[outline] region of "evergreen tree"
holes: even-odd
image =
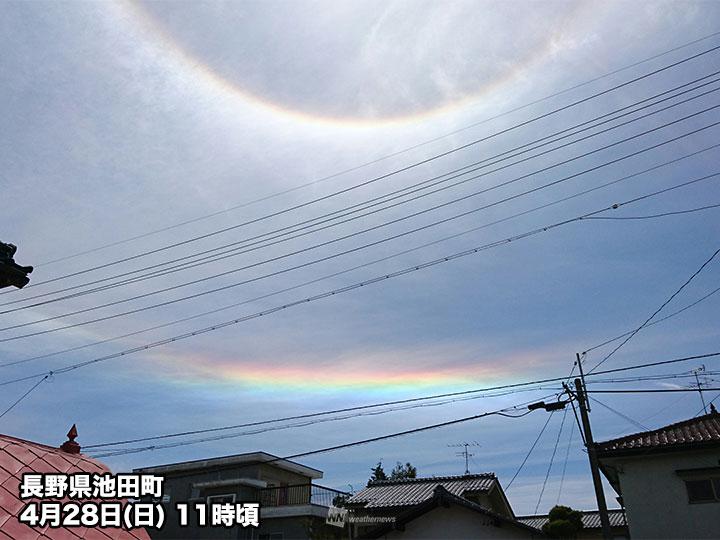
[[[376,467],[371,468],[372,474],[368,482],[368,486],[374,482],[381,481],[389,479],[388,478],[382,466],[382,462],[378,462]]]
[[[582,517],[582,513],[565,506],[557,505],[549,511],[549,521],[542,527],[542,531],[547,535],[552,538],[571,539],[576,537],[579,531],[583,528]]]
[[[404,466],[399,462],[397,462],[390,475],[390,480],[394,480],[411,479],[417,477],[417,469],[408,462]]]

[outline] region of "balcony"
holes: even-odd
[[[328,508],[336,504],[349,495],[348,493],[312,484],[302,484],[258,489],[261,508],[261,518],[301,516],[307,516],[311,515],[323,518],[327,517]]]
[[[350,495],[344,492],[321,486],[312,484],[300,484],[294,485],[265,488],[258,490],[261,506],[269,507],[273,507],[295,505],[313,505],[327,507],[333,506],[334,503]]]

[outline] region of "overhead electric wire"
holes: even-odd
[[[657,324],[677,315],[693,307],[703,301],[719,292],[720,292],[720,286],[690,304],[666,316],[648,323],[645,327],[648,327]],[[620,339],[631,334],[632,330],[593,346],[584,352],[590,352]]]
[[[714,402],[720,398],[720,393],[707,403],[707,407],[710,408],[710,405],[714,404]],[[705,414],[705,407],[703,407],[693,416],[696,417],[702,414]]]
[[[691,372],[684,372],[680,373],[660,374],[648,376],[641,376],[606,379],[592,381],[593,384],[616,384],[639,381],[660,380],[683,378],[693,378],[696,376]],[[720,374],[720,371],[706,371],[706,375],[715,375]]]
[[[290,425],[276,426],[238,433],[231,433],[206,437],[146,446],[114,449],[110,449],[100,454],[97,454],[93,457],[105,457],[165,449],[173,448],[214,441],[223,440],[273,431],[289,429],[296,427],[306,427],[312,425],[334,421],[344,420],[361,416],[367,416],[383,414],[390,411],[381,410],[362,413],[355,413],[340,417],[334,417],[311,420]],[[405,408],[426,407],[434,404],[416,404]],[[479,399],[478,395],[471,397],[462,399]]]
[[[548,203],[478,226],[405,250],[308,281],[250,299],[228,305],[208,311],[110,338],[82,345],[56,351],[23,359],[0,364],[0,368],[26,363],[115,341],[184,322],[264,299],[328,279],[401,256],[452,239],[555,205],[578,197],[678,162],[716,148],[720,146],[719,143],[645,169],[593,187]],[[672,317],[694,306],[720,290],[719,288],[689,305],[650,324],[656,324]]]
[[[639,61],[635,62],[535,100],[439,136],[338,172],[326,176],[304,184],[265,196],[199,217],[186,220],[178,223],[121,240],[65,256],[35,265],[41,266],[66,260],[147,237],[219,215],[300,190],[366,167],[397,156],[457,134],[547,100],[621,72],[714,37],[720,35],[720,31],[713,33],[680,45]]]
[[[535,509],[533,513],[536,514],[541,503],[552,468],[557,450],[563,430],[564,425],[567,414],[567,407],[563,408],[563,413],[560,426],[551,457],[549,462],[548,467],[542,486],[537,503]]]
[[[516,124],[457,147],[387,173],[336,191],[329,194],[270,213],[248,221],[164,246],[113,261],[32,284],[27,287],[36,286],[83,274],[177,247],[258,222],[302,208],[354,190],[423,165],[528,125],[553,115],[630,85],[716,51],[720,49],[718,45],[682,59],[593,94]]]
[[[516,418],[524,416],[532,412],[528,410],[517,415],[512,415],[508,412],[516,410],[520,405],[508,407],[494,411],[443,422],[390,434],[364,439],[357,441],[328,447],[318,450],[309,451],[295,454],[281,458],[276,458],[263,462],[267,464],[275,461],[295,459],[308,456],[347,448],[418,433],[458,424],[494,415]],[[174,447],[190,444],[194,444],[205,441],[199,440],[194,441],[186,441],[185,444],[176,443]],[[153,450],[156,448],[148,448],[125,453],[136,453],[140,451]],[[117,452],[112,455],[118,455]]]
[[[239,424],[164,434],[132,439],[87,445],[82,446],[86,449],[91,449],[120,446],[142,442],[228,431],[248,427],[254,427],[298,420],[305,420],[332,415],[350,413],[355,414],[372,409],[384,410],[389,407],[399,405],[408,406],[428,406],[422,402],[437,400],[475,399],[479,393],[481,398],[487,398],[500,397],[517,392],[532,391],[539,391],[546,389],[537,385],[539,385],[557,381],[553,379],[545,382],[537,382],[531,381],[470,390],[416,397],[370,404],[284,417]],[[489,392],[496,392],[503,389],[503,393],[488,395]]]
[[[360,218],[396,207],[468,182],[602,134],[712,93],[720,88],[711,90],[587,136],[470,178],[461,180],[421,195],[305,233],[285,238],[286,234],[292,234],[339,219],[458,178],[580,133],[664,102],[716,82],[720,79],[713,80],[650,104],[557,138],[553,138],[649,101],[717,75],[720,70],[581,123],[465,166],[359,203],[287,226],[196,253],[76,285],[15,300],[0,305],[11,305],[66,292],[143,272],[144,275],[48,300],[0,312],[2,314],[79,296],[161,276],[207,264],[280,243],[346,223]],[[146,273],[149,270],[166,266],[179,262],[183,264]],[[247,242],[276,234],[276,236],[244,246]],[[242,249],[250,246],[260,246],[250,249]],[[214,252],[213,257],[204,257]],[[200,259],[195,261],[187,259]]]
[[[635,329],[618,345],[591,369],[588,373],[591,373],[610,358],[612,356],[624,345],[641,330],[667,305],[688,285],[692,282],[695,277],[700,274],[711,261],[720,253],[720,249],[717,249],[679,288],[650,315],[640,326]]]
[[[665,141],[653,145],[560,179],[453,216],[356,247],[288,268],[232,284],[133,310],[92,320],[3,339],[0,342],[10,341],[58,331],[115,318],[168,305],[225,290],[242,285],[275,276],[352,253],[445,223],[549,187],[635,156],[720,124],[719,121]],[[131,297],[102,304],[63,314],[0,328],[3,331],[24,327],[84,313],[136,300],[241,271],[324,246],[422,214],[477,195],[474,193],[378,225],[360,232],[356,232],[289,253],[274,257],[270,259],[189,282],[152,291]],[[648,131],[650,132],[719,107],[719,104],[705,110]],[[622,140],[607,146],[613,146],[626,141]],[[630,140],[647,133],[633,135]],[[716,173],[701,179],[704,180],[717,175]],[[574,160],[584,156],[577,156],[565,162]],[[545,169],[553,168],[560,164],[556,164]],[[599,150],[589,152],[594,153]]]
[[[51,375],[46,375],[46,376],[37,381],[34,385],[21,396],[6,409],[0,414],[0,418],[2,418],[16,406],[27,397],[37,388],[39,387],[41,383],[48,379]]]
[[[570,449],[572,444],[574,433],[575,427],[575,423],[571,423],[570,434],[567,445],[565,457],[563,465],[560,483],[556,500],[556,506],[560,503],[561,498],[565,479],[567,466],[569,458]]]
[[[631,394],[640,393],[666,393],[689,392],[698,392],[698,388],[689,388],[671,389],[668,388],[664,389],[619,389],[597,390],[589,390],[588,393],[627,393]],[[720,388],[716,388],[703,388],[704,391],[720,391]]]
[[[641,216],[608,217],[597,217],[589,218],[587,219],[608,220],[643,220],[669,216],[686,214],[720,207],[720,203],[711,205],[678,211],[673,211],[649,215]]]
[[[655,417],[669,409],[674,407],[683,400],[687,399],[688,395],[681,395],[676,399],[672,400],[669,404],[659,409],[654,410],[654,411],[651,415],[643,417],[642,420],[645,421]]]
[[[641,423],[628,416],[607,404],[592,396],[590,396],[590,399],[613,413],[621,418],[625,420],[632,425],[646,432],[649,428]]]
[[[528,452],[508,484],[504,488],[505,491],[508,491],[523,468],[536,446],[546,429],[555,411],[551,411],[548,415],[548,417],[545,423],[538,434],[535,440],[532,444]]]
[[[308,297],[228,321],[185,333],[144,345],[50,371],[49,374],[56,373],[62,373],[100,362],[157,347],[213,331],[297,306],[302,305],[350,291],[444,263],[518,240],[526,238],[572,223],[580,221],[589,216],[612,210],[688,185],[687,183],[682,184],[647,194],[588,213],[532,230],[500,240],[412,266],[396,271]],[[38,377],[38,375],[16,379],[10,382],[17,382]]]
[[[192,435],[196,435],[256,426],[317,417],[322,416],[367,410],[399,405],[405,405],[424,401],[471,396],[475,394],[517,389],[531,386],[533,390],[543,390],[538,385],[564,381],[567,376],[555,377],[461,391],[423,396],[350,407],[258,421],[217,427],[163,434],[140,438],[122,440],[84,446],[84,448],[97,448],[122,445]],[[593,377],[605,374],[670,364],[705,358],[720,356],[720,351],[711,353],[671,359],[663,361],[635,365],[595,372],[587,377]],[[503,394],[494,394],[487,397],[497,397]],[[1,384],[9,384],[7,381]]]

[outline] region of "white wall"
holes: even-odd
[[[720,466],[720,450],[709,450],[700,452],[670,453],[658,456],[604,459],[603,461],[617,468],[631,539],[660,538],[720,538],[720,502],[695,504],[689,504],[686,488],[683,479],[676,474],[676,470],[715,467]]]
[[[485,538],[502,539],[528,539],[533,537],[532,532],[503,522],[500,527],[493,526],[493,519],[479,513],[460,506],[454,505],[448,508],[441,506],[430,511],[407,524],[404,531],[393,531],[384,537],[388,539],[426,539],[430,540],[445,539],[481,539]]]

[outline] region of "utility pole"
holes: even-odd
[[[603,538],[606,540],[611,540],[612,536],[605,498],[601,480],[595,444],[593,438],[588,413],[586,396],[583,384],[579,377],[574,380],[576,391],[576,395],[580,410],[586,446],[590,464],[591,473],[595,491],[602,528]]]
[[[585,384],[585,377],[583,368],[582,359],[580,353],[576,353],[576,364],[577,364],[583,388],[586,388]],[[588,398],[586,401],[587,412],[591,412],[591,406]]]

